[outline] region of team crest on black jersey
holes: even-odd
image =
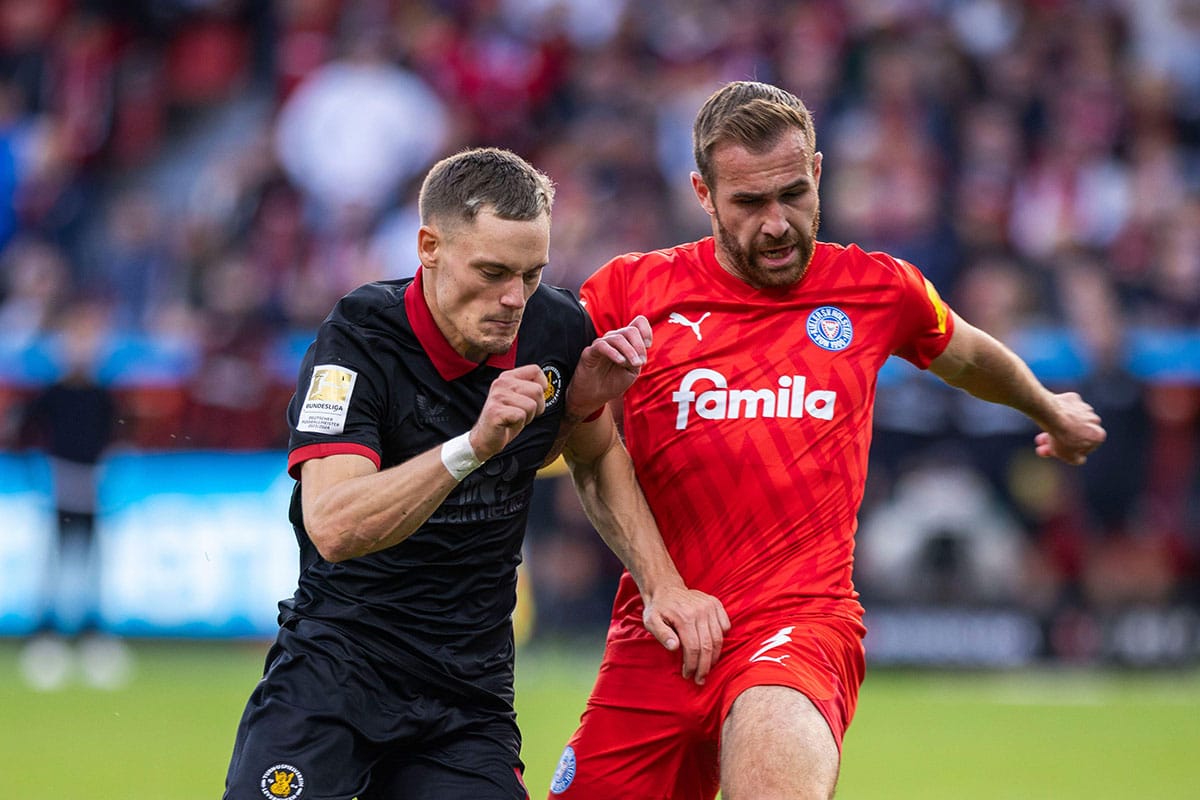
[[[303,793],[305,783],[303,775],[297,768],[290,764],[280,763],[267,769],[260,780],[260,788],[263,795],[270,800],[290,800],[300,797]]]
[[[562,393],[562,380],[561,373],[557,367],[550,365],[540,367],[547,381],[547,385],[544,393],[545,407],[547,410],[554,406],[558,401]]]

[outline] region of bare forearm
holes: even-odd
[[[610,549],[618,556],[635,581],[644,604],[643,625],[669,651],[681,650],[681,675],[702,684],[720,654],[723,637],[732,624],[719,599],[686,586],[666,548],[654,518],[638,484],[630,457],[621,441],[610,413],[579,425],[568,441],[564,454],[586,513]]]
[[[439,447],[394,467],[323,485],[306,477],[302,484],[304,516],[306,529],[323,556],[329,561],[340,561],[365,555],[385,549],[406,540],[423,524],[458,484],[441,462]]]
[[[1094,409],[1075,392],[1053,393],[1043,386],[1023,360],[996,339],[954,315],[955,330],[945,350],[930,365],[930,370],[949,384],[987,401],[1004,404],[1021,411],[1035,422],[1043,430],[1035,438],[1037,455],[1044,457],[1054,457],[1070,464],[1079,465],[1105,440],[1106,434]]]
[[[1007,405],[1025,414],[1044,427],[1048,422],[1051,394],[1040,382],[1024,362],[1006,349],[987,353],[975,364],[967,365],[956,379],[948,382],[983,400]]]
[[[1053,396],[1040,382],[1023,360],[1002,343],[987,333],[959,321],[960,327],[952,344],[956,349],[933,363],[930,368],[947,383],[986,401],[1007,405],[1025,414],[1043,428],[1052,424]]]
[[[571,465],[571,474],[585,511],[598,533],[631,574],[643,597],[648,597],[668,586],[684,586],[683,582],[664,544],[653,516],[637,483],[632,464],[621,443],[615,437],[611,447],[604,455],[590,463],[567,462]]]

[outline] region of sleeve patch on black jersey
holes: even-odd
[[[557,403],[562,392],[562,378],[561,373],[557,367],[552,365],[546,365],[541,367],[547,381],[547,385],[544,393],[545,407],[547,410],[552,407]]]
[[[330,434],[339,434],[343,432],[348,412],[350,400],[358,373],[341,366],[327,364],[315,366],[296,429],[303,432]]]

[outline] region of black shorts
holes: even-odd
[[[514,715],[462,707],[392,665],[384,665],[321,623],[301,621],[283,628],[268,655],[265,675],[253,691],[240,723],[226,781],[225,800],[353,800],[399,800],[403,798],[436,798],[440,800],[525,800],[528,796],[521,777],[520,742]]]

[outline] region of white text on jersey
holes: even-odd
[[[703,367],[689,371],[683,378],[678,391],[672,393],[672,401],[678,404],[676,430],[686,429],[692,406],[700,418],[713,420],[747,418],[799,418],[806,415],[825,420],[832,420],[837,396],[834,391],[818,390],[806,392],[806,375],[780,376],[775,389],[728,389],[727,379],[720,373]],[[700,381],[712,382],[714,388],[698,393],[692,389]]]

